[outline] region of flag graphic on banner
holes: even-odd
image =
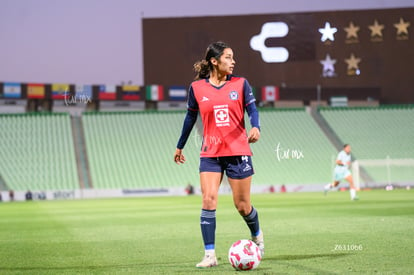
[[[40,84],[31,83],[27,84],[27,97],[30,98],[38,98],[40,99],[45,97],[45,88],[44,84]]]
[[[275,86],[265,86],[263,87],[262,88],[262,101],[275,101],[279,99],[279,87]]]
[[[163,86],[159,85],[149,85],[147,86],[146,87],[146,99],[152,101],[160,101],[164,100],[164,90]]]
[[[21,84],[19,83],[4,83],[3,88],[3,94],[4,98],[20,98],[21,96]]]
[[[116,98],[116,86],[114,85],[100,85],[99,88],[99,99],[102,100],[115,100]]]
[[[70,93],[69,88],[69,84],[60,84],[54,83],[56,84],[52,84],[52,99],[64,99],[68,97],[69,97]]]
[[[122,99],[125,100],[140,100],[140,87],[136,85],[123,85],[122,88]]]
[[[76,101],[81,102],[87,103],[92,101],[92,94],[93,96],[92,89],[92,85],[76,85],[75,90],[75,97]]]
[[[169,88],[169,97],[171,101],[185,101],[187,97],[187,91],[186,87],[182,86],[173,86]]]

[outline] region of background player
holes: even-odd
[[[356,193],[356,189],[353,182],[353,178],[349,169],[351,162],[351,147],[349,144],[345,144],[342,151],[340,151],[337,157],[336,161],[336,165],[334,171],[334,182],[326,185],[325,188],[325,195],[330,189],[339,185],[340,181],[344,179],[348,181],[350,186],[350,192],[351,200],[358,200]]]
[[[193,66],[197,74],[196,79],[189,88],[188,107],[181,135],[178,142],[174,157],[174,161],[178,164],[186,162],[182,151],[196,121],[199,111],[203,126],[203,141],[201,150],[199,171],[202,196],[202,208],[200,218],[201,229],[205,250],[205,254],[203,260],[195,266],[200,267],[210,267],[218,264],[215,253],[216,210],[218,197],[218,191],[225,171],[232,190],[234,205],[249,227],[252,239],[260,248],[263,255],[264,248],[263,234],[260,229],[258,215],[256,209],[251,205],[250,196],[251,179],[254,174],[249,143],[253,143],[259,140],[260,136],[259,116],[255,104],[255,99],[248,81],[244,78],[232,75],[235,64],[232,48],[222,42],[216,42],[208,46],[204,60],[198,62]],[[252,127],[247,136],[244,121],[244,110],[248,113]]]

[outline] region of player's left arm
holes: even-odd
[[[251,128],[248,134],[248,139],[249,143],[254,143],[258,141],[260,137],[260,123],[258,110],[257,110],[255,102],[256,100],[253,94],[251,87],[248,82],[246,79],[243,87],[244,99],[244,105],[247,112],[250,120]]]

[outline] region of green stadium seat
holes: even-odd
[[[252,144],[251,147],[254,154],[253,161],[256,173],[253,179],[253,183],[263,185],[300,184],[318,184],[330,182],[332,178],[332,159],[337,153],[334,147],[323,133],[310,115],[303,108],[297,109],[260,111],[261,129],[261,139],[256,144]],[[279,145],[279,152],[276,151]]]
[[[91,176],[94,188],[149,188],[184,187],[189,183],[197,186],[199,181],[198,174],[200,139],[195,126],[184,151],[187,161],[184,165],[178,165],[173,162],[173,155],[182,126],[185,112],[137,112],[135,113],[86,113],[82,116]],[[336,154],[336,150],[320,130],[309,114],[303,108],[298,110],[270,111],[264,111],[260,113],[262,128],[262,139],[257,143],[252,145],[254,156],[253,162],[255,169],[254,184],[263,185],[270,185],[296,183],[305,184],[323,183],[331,181],[332,159]],[[304,155],[299,159],[277,159],[276,150],[278,143],[292,157],[294,150],[301,151]]]
[[[396,106],[393,107],[357,108],[321,108],[320,113],[343,143],[351,143],[353,156],[357,159],[401,159],[414,158],[414,147],[412,146],[414,138],[414,107]],[[392,167],[392,176],[393,180],[403,182],[414,180],[414,169],[405,167]],[[388,178],[386,167],[365,167],[368,174],[372,177],[375,182],[386,182]]]
[[[91,177],[94,188],[104,189],[109,188],[137,189],[148,188],[184,187],[189,183],[198,184],[198,152],[190,138],[185,153],[188,160],[184,165],[178,165],[173,162],[173,156],[180,133],[185,113],[181,112],[158,112],[138,113],[85,113],[82,118]]]
[[[17,191],[24,191],[28,190],[37,191],[71,189],[78,189],[79,186],[70,118],[68,114],[17,114],[0,115],[0,124],[2,128],[0,148],[1,153],[0,157],[2,164],[0,167],[0,173],[8,188]]]

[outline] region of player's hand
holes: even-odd
[[[249,131],[248,138],[248,142],[250,143],[254,143],[258,141],[260,137],[260,130],[258,128],[254,127]]]
[[[178,149],[177,147],[174,157],[174,162],[176,162],[178,164],[183,164],[185,162],[185,158],[183,154],[182,153],[182,149]]]

